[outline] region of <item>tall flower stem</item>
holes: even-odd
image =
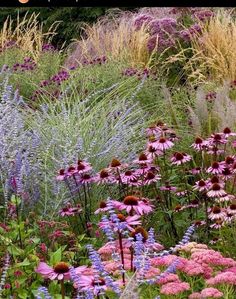
[[[23,247],[22,238],[20,224],[20,220],[19,209],[18,202],[18,198],[16,195],[16,211],[17,217],[18,231],[20,246],[21,250]]]
[[[122,236],[121,232],[118,233],[119,239],[120,252],[121,256],[122,267],[123,269],[121,270],[124,270],[124,256],[123,247],[122,240]],[[126,273],[122,272],[122,277],[123,285],[125,285],[125,274]]]
[[[60,283],[61,285],[61,291],[62,299],[65,299],[65,292],[64,279],[62,279]]]

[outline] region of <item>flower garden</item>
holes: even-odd
[[[153,7],[121,12],[112,10],[93,25],[86,25],[79,40],[59,49],[52,43],[57,31],[56,25],[45,33],[36,15],[27,16],[13,27],[11,20],[7,19],[0,33],[0,268],[0,298],[17,299],[35,298],[40,299],[124,299],[168,299],[236,298],[236,30],[236,10],[227,8],[157,8]]]

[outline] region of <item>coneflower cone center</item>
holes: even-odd
[[[213,162],[212,165],[213,170],[214,169],[218,169],[220,165],[218,162]]]
[[[106,170],[101,170],[100,173],[100,177],[102,178],[106,178],[110,175],[109,174]]]
[[[221,188],[219,184],[218,183],[214,183],[212,187],[212,190],[215,191],[219,191]]]
[[[107,206],[106,202],[102,201],[101,201],[99,206],[101,207],[99,208],[106,208]]]
[[[119,160],[115,159],[114,158],[111,162],[111,167],[119,167],[121,164]]]
[[[63,274],[68,272],[69,271],[69,267],[67,263],[64,262],[61,262],[57,263],[54,267],[54,271],[59,274]]]
[[[132,196],[126,196],[123,201],[124,204],[127,205],[132,205],[130,206],[138,205],[138,199],[139,201],[138,197]]]
[[[212,212],[215,214],[219,214],[221,212],[221,208],[216,206],[212,208]]]

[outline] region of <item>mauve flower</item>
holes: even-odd
[[[110,210],[110,206],[108,205],[107,204],[105,201],[101,201],[99,205],[99,208],[93,213],[96,214],[103,213],[108,211]]]
[[[82,174],[80,178],[80,183],[83,184],[88,184],[94,182],[94,177],[91,176],[91,175],[84,173],[86,174]]]
[[[137,177],[134,171],[130,170],[129,170],[125,171],[126,172],[120,174],[121,182],[124,184],[129,184],[131,181],[136,179]]]
[[[152,159],[153,160],[157,157],[163,155],[163,151],[155,149],[152,145],[149,145],[145,151],[144,153],[145,153],[148,159]]]
[[[145,174],[144,179],[144,185],[149,185],[156,182],[161,179],[160,175],[157,175],[150,171],[149,171]]]
[[[227,207],[227,212],[232,215],[236,215],[236,204],[231,204],[231,205]]]
[[[98,278],[92,275],[91,276],[87,276],[81,275],[77,286],[76,284],[75,287],[80,289],[81,291],[85,291],[89,289],[93,291],[94,295],[98,296],[97,295],[102,291],[103,292],[107,290],[105,279],[104,279],[100,277]]]
[[[92,168],[90,163],[80,160],[78,160],[76,169],[77,171],[77,173],[82,174],[91,170]]]
[[[174,146],[174,143],[167,139],[163,137],[159,138],[161,139],[155,141],[155,142],[152,143],[152,145],[155,149],[163,151],[163,152],[169,149]]]
[[[224,134],[220,133],[215,133],[217,134],[212,134],[211,137],[210,137],[206,140],[206,144],[212,146],[217,146],[221,144],[225,144],[227,143],[227,139],[225,138]]]
[[[212,212],[209,213],[208,218],[212,220],[220,219],[224,217],[225,215],[225,211],[220,208],[221,207],[215,206],[209,210]]]
[[[213,162],[211,166],[206,170],[207,173],[216,174],[214,175],[222,174],[223,171],[225,167],[224,165],[220,163],[215,161],[216,162]]]
[[[180,165],[185,163],[191,160],[191,156],[185,153],[175,152],[173,155],[173,157],[171,159],[172,164],[175,165]]]
[[[60,169],[59,172],[58,176],[55,178],[60,181],[61,181],[65,180],[66,176],[65,170],[64,169]]]
[[[221,197],[226,195],[227,193],[223,190],[225,189],[222,189],[221,185],[217,183],[215,183],[211,186],[210,191],[207,192],[207,196],[210,197]]]
[[[230,128],[226,127],[225,129],[224,127],[223,133],[225,138],[229,137],[230,136],[236,136],[236,133],[233,133]]]
[[[143,153],[139,155],[138,159],[136,159],[132,162],[134,163],[142,165],[143,164],[150,164],[154,161],[152,159],[148,159],[148,157]]]
[[[104,184],[113,183],[115,182],[115,178],[109,171],[109,169],[103,169],[94,177],[94,181],[98,183],[99,184]]]
[[[53,267],[52,267],[48,265],[44,262],[40,262],[38,266],[35,271],[36,272],[40,274],[45,278],[47,279],[48,278],[51,280],[68,280],[70,279],[69,266],[68,264],[64,262],[60,262],[58,263]],[[79,275],[83,274],[87,269],[87,266],[80,266],[76,268],[75,267],[76,274]]]
[[[208,183],[203,180],[198,180],[200,181],[197,181],[193,187],[193,190],[197,190],[201,192],[207,191],[209,188],[209,183]]]
[[[196,141],[190,146],[193,147],[195,150],[200,151],[206,148],[206,144],[204,140],[202,138],[198,137],[194,140]]]
[[[168,295],[176,295],[184,292],[190,289],[190,287],[189,283],[183,282],[169,282],[161,287],[160,292],[161,294]]]
[[[121,210],[126,210],[127,213],[130,213],[134,212],[140,215],[148,214],[148,213],[152,212],[152,207],[149,203],[145,203],[137,197],[135,196],[126,196],[123,201],[124,202],[120,203],[118,209]]]

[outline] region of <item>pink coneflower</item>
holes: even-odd
[[[128,166],[127,164],[122,164],[119,160],[114,158],[109,165],[109,167],[111,170],[115,170],[124,168]]]
[[[210,215],[209,213],[208,218],[212,220],[221,219],[225,216],[225,211],[224,211],[218,206],[214,206],[214,207],[210,209]]]
[[[214,229],[220,229],[224,224],[224,219],[222,218],[223,219],[218,219],[214,222],[216,223],[211,224],[210,227]]]
[[[235,161],[235,156],[228,156],[224,159],[226,160],[224,161],[226,166],[228,166],[228,167],[233,165]]]
[[[64,169],[60,169],[59,172],[58,176],[55,178],[59,181],[61,181],[65,180],[66,176],[65,170]]]
[[[233,174],[230,168],[229,167],[225,167],[225,168],[222,172],[221,176],[223,180],[227,180],[232,178]]]
[[[69,269],[69,265],[68,264],[64,262],[60,262],[58,263],[53,267],[50,266],[43,262],[40,262],[38,266],[35,271],[36,272],[40,274],[45,278],[49,278],[51,280],[61,280],[70,279]]]
[[[77,173],[82,174],[91,170],[92,168],[90,163],[80,160],[78,160],[77,165]]]
[[[149,145],[146,150],[145,153],[148,159],[152,159],[152,160],[159,156],[163,155],[163,151],[155,149],[152,145]]]
[[[224,170],[225,166],[221,164],[220,163],[215,161],[215,162],[212,163],[211,167],[210,167],[205,171],[208,173],[217,174],[215,175],[219,174],[222,174],[223,170]]]
[[[141,224],[141,219],[140,221],[141,216],[138,215],[130,216],[125,217],[123,214],[117,214],[117,216],[120,221],[121,222],[125,223],[128,230],[129,229],[130,231],[134,231],[135,230],[132,226],[142,225]]]
[[[102,184],[113,183],[115,182],[115,177],[111,174],[109,173],[108,169],[103,169],[94,177],[94,181],[98,183],[98,184]]]
[[[154,161],[152,159],[148,159],[147,155],[143,153],[139,155],[138,159],[136,159],[132,162],[140,165],[145,164],[150,164]]]
[[[204,181],[205,180],[200,180],[198,181],[197,181],[193,187],[193,190],[197,190],[201,192],[207,191],[209,187],[209,183]]]
[[[67,216],[74,216],[75,214],[74,210],[73,209],[69,203],[66,207],[62,208],[59,212],[60,216],[64,217]]]
[[[172,164],[175,165],[180,165],[185,163],[191,160],[191,156],[186,154],[186,153],[175,152],[173,155],[173,157],[171,159]]]
[[[94,178],[90,176],[91,175],[84,173],[86,174],[82,174],[80,178],[80,183],[83,184],[88,184],[94,182]]]
[[[160,293],[166,295],[176,295],[184,292],[190,289],[190,287],[189,283],[183,282],[170,282],[163,285],[160,290]]]
[[[75,284],[74,285],[75,288],[79,288],[81,291],[85,291],[89,289],[91,289],[96,297],[101,291],[102,289],[103,293],[105,291],[108,289],[107,287],[104,279],[100,277],[101,278],[98,278],[92,275],[90,276],[86,276],[82,275],[79,279],[78,284],[79,285]]]
[[[70,177],[77,173],[77,169],[73,166],[69,166],[71,167],[68,167],[67,171],[67,175]]]
[[[186,205],[186,208],[195,208],[199,207],[199,201],[197,199],[193,199],[195,200],[190,201],[190,204]]]
[[[160,139],[154,142],[153,142],[152,146],[156,149],[158,150],[165,151],[169,149],[174,146],[174,143],[167,139],[163,137],[160,138]]]
[[[120,174],[121,182],[124,184],[129,184],[131,180],[134,180],[138,177],[135,174],[135,172],[131,170],[128,170],[124,172],[125,173]]]
[[[162,191],[167,191],[176,192],[177,191],[177,187],[171,186],[168,181],[167,183],[166,181],[165,186],[161,186],[160,189]]]
[[[96,214],[103,213],[108,211],[110,208],[105,201],[101,201],[99,205],[99,208],[93,213]]]
[[[225,138],[226,138],[230,136],[236,136],[236,133],[233,133],[230,128],[226,127],[225,129],[224,127],[223,134]]]
[[[122,210],[126,210],[127,213],[132,213],[134,212],[138,214],[139,215],[147,214],[151,212],[152,210],[152,209],[151,205],[145,203],[137,197],[135,196],[126,196],[123,201],[119,206],[119,209]]]
[[[193,147],[195,150],[200,151],[206,148],[206,144],[204,140],[202,138],[198,137],[194,140],[196,141],[190,146]]]
[[[212,178],[207,180],[207,182],[209,185],[209,189],[216,183],[220,185],[221,188],[224,188],[225,184],[226,183],[222,182],[218,176],[213,176]]]
[[[216,202],[220,203],[227,202],[231,201],[235,199],[235,196],[231,194],[225,194],[225,195],[215,199]]]
[[[176,196],[181,197],[185,196],[189,193],[188,192],[187,190],[182,190],[184,191],[180,191],[176,192]]]
[[[192,169],[189,171],[189,172],[194,175],[202,173],[201,172],[201,167],[197,167]]]
[[[207,139],[208,144],[212,146],[216,146],[218,145],[227,143],[227,139],[225,138],[224,134],[220,133],[215,133],[217,134],[212,134],[210,138]]]
[[[227,212],[231,215],[236,215],[236,204],[232,204],[228,207],[227,208]]]
[[[222,197],[226,195],[227,193],[223,190],[225,189],[222,189],[221,185],[217,183],[214,183],[211,187],[210,191],[207,192],[207,196],[210,197]]]
[[[160,176],[161,175],[155,175],[153,172],[149,171],[148,171],[144,177],[144,185],[149,185],[156,182],[161,179]]]

